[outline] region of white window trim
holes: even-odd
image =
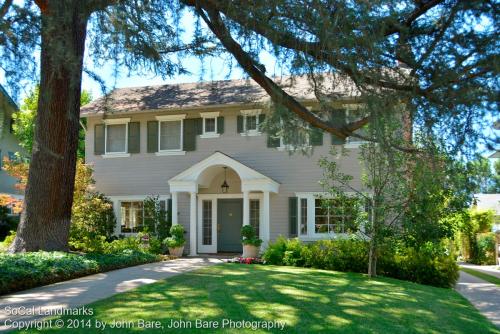
[[[202,118],[202,133],[199,138],[217,138],[221,136],[218,132],[218,118],[220,113],[218,112],[207,112],[203,113],[199,113]],[[214,118],[215,120],[215,126],[214,131],[210,132],[206,132],[205,129],[205,122],[207,118]]]
[[[155,153],[156,156],[163,156],[180,155],[184,155],[187,153],[183,149],[183,140],[184,142],[183,133],[184,119],[186,118],[186,114],[181,114],[177,115],[164,115],[155,117],[158,121],[158,152]],[[161,150],[161,122],[177,121],[181,120],[180,133],[180,148],[178,149]]]
[[[305,241],[312,241],[324,239],[330,239],[349,236],[349,233],[335,233],[331,232],[325,233],[315,233],[315,199],[321,196],[325,198],[332,198],[331,194],[324,192],[296,192],[295,195],[298,199],[297,212],[297,234],[299,239]],[[301,217],[300,202],[303,198],[307,199],[307,234],[300,234],[300,227]],[[354,195],[354,192],[346,192],[347,195]],[[364,193],[365,195],[370,196],[370,194]]]
[[[240,111],[243,116],[243,131],[240,136],[258,136],[262,135],[262,131],[259,131],[260,122],[259,117],[262,112],[262,109],[249,109],[245,110]],[[256,116],[256,129],[254,130],[247,130],[247,117],[249,116]]]
[[[111,201],[112,201],[114,213],[115,213],[116,221],[113,234],[116,235],[134,236],[138,234],[135,232],[127,232],[121,233],[121,202],[128,202],[143,201],[152,195],[125,195],[123,196],[108,196]],[[168,201],[171,197],[171,195],[160,195],[159,198],[160,201],[166,201],[166,206],[168,206]]]
[[[352,111],[358,110],[366,107],[366,104],[342,104],[343,108],[345,108],[346,112],[346,119],[349,119],[350,113]],[[352,141],[351,137],[347,137],[346,139],[346,143],[344,145],[345,148],[358,148],[362,145],[368,143],[367,141]]]
[[[130,157],[130,153],[128,153],[128,134],[129,128],[128,124],[130,123],[131,118],[117,118],[115,119],[107,119],[103,120],[105,127],[104,150],[105,154],[101,155],[104,158],[117,158]],[[108,129],[108,125],[120,125],[122,124],[126,125],[125,140],[125,152],[107,152],[107,141]]]

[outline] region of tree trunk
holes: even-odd
[[[14,242],[10,248],[10,252],[36,251],[40,250],[51,251],[59,250],[65,252],[68,248],[68,241],[76,166],[76,156],[78,141],[81,83],[88,13],[83,7],[85,1],[51,0],[50,1],[36,1],[42,12],[42,31],[40,88],[34,142],[25,197],[25,207]]]
[[[374,199],[372,199],[371,204],[371,234],[370,238],[369,249],[368,276],[373,277],[377,276],[377,271],[376,267],[377,263],[377,239],[376,218],[377,220],[376,213],[376,203],[379,203]]]

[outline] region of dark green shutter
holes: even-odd
[[[149,153],[153,153],[158,152],[158,121],[148,121],[147,124],[147,152]]]
[[[238,116],[237,117],[237,133],[241,133],[244,132],[243,125],[244,117],[240,115]]]
[[[183,150],[186,151],[194,151],[196,148],[197,123],[197,119],[185,119],[183,122]]]
[[[140,122],[130,122],[128,125],[128,152],[131,153],[140,153]]]
[[[265,119],[266,115],[264,114],[259,114],[259,130],[262,131],[262,125],[265,121]]]
[[[168,203],[167,216],[168,222],[171,223],[172,221],[172,199],[168,199]]]
[[[203,134],[203,118],[197,118],[196,121],[196,134],[199,135]]]
[[[309,135],[310,137],[310,145],[315,146],[319,146],[323,145],[323,131],[317,128],[312,128],[310,131]]]
[[[224,117],[217,117],[217,133],[219,134],[223,134],[224,132]]]
[[[340,127],[346,124],[346,110],[344,109],[334,109],[331,115],[331,120],[332,124],[336,127]],[[332,134],[331,136],[331,140],[332,144],[336,145],[340,145],[345,143],[345,138],[341,138],[336,136]]]
[[[105,125],[103,124],[96,124],[94,130],[94,154],[96,155],[100,155],[104,154],[105,146]]]
[[[289,197],[289,227],[290,237],[296,237],[297,235],[298,214],[298,198],[296,197]]]

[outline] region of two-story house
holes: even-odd
[[[22,198],[23,196],[19,190],[15,188],[15,184],[19,181],[15,178],[10,176],[1,168],[5,157],[11,160],[16,159],[16,153],[18,152],[23,156],[25,156],[25,151],[19,144],[19,140],[13,135],[13,126],[14,122],[13,115],[18,109],[16,104],[2,86],[0,84],[0,194],[6,194],[15,198]]]
[[[105,98],[101,98],[82,108],[82,117],[87,117],[86,162],[93,165],[96,188],[112,199],[117,219],[116,234],[134,233],[140,230],[143,217],[143,200],[150,195],[158,195],[171,214],[172,224],[183,224],[189,236],[186,249],[191,256],[198,253],[241,252],[241,225],[252,224],[265,244],[281,235],[288,237],[297,236],[304,240],[327,238],[344,232],[344,217],[331,214],[323,209],[315,195],[324,192],[319,183],[324,173],[317,163],[321,156],[328,156],[332,144],[343,145],[352,152],[348,157],[338,157],[341,168],[352,175],[361,175],[356,146],[360,145],[352,141],[343,143],[328,134],[311,136],[309,154],[290,153],[283,141],[261,132],[259,125],[265,120],[265,105],[270,102],[267,94],[254,81],[242,80],[223,81],[116,89]],[[286,90],[312,108],[318,103],[307,79],[298,77],[293,83],[284,77],[280,83]],[[339,87],[332,104],[349,112],[349,106],[355,106],[357,102]]]

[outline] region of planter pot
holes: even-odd
[[[260,246],[248,245],[243,245],[243,253],[242,257],[245,258],[254,258],[258,257],[260,249]]]
[[[184,246],[179,246],[181,247],[176,247],[174,248],[168,247],[169,251],[169,254],[176,257],[182,257],[183,252],[184,248]]]

